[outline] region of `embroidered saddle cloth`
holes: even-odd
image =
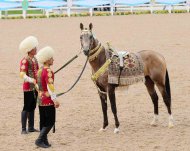
[[[113,84],[117,84],[121,86],[124,86],[131,85],[138,82],[143,81],[144,81],[144,66],[141,58],[139,54],[135,53],[123,53],[122,51],[122,55],[113,55],[112,58],[111,62],[108,67],[108,83]]]

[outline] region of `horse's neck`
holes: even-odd
[[[90,63],[94,72],[96,72],[106,61],[105,47],[104,49],[103,45],[101,49],[103,49],[101,51],[94,60],[90,61]],[[98,46],[99,42],[97,39],[95,39],[93,44],[93,48],[92,49],[96,48]]]

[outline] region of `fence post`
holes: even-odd
[[[6,19],[8,16],[8,12],[9,11],[5,10],[5,15]]]
[[[189,8],[190,4],[190,0],[187,0],[186,3],[187,12],[189,13],[190,11],[190,6]]]
[[[131,14],[133,14],[133,6],[130,7]]]
[[[172,11],[172,5],[168,5],[168,12],[171,13]]]
[[[152,15],[153,12],[153,7],[155,3],[153,0],[151,1],[150,2],[150,11]]]
[[[114,4],[115,6],[114,0],[111,0],[110,12],[113,17],[114,12],[113,14],[114,8]]]
[[[49,10],[47,9],[45,10],[46,16],[48,19],[49,17]]]
[[[71,12],[72,0],[67,0],[67,14],[69,18],[71,14]]]
[[[26,19],[26,13],[27,15],[26,10],[22,10],[23,13],[22,14],[24,19]]]
[[[93,16],[93,8],[89,8],[90,17],[91,16]]]
[[[110,9],[111,13],[112,17],[114,13],[113,12],[113,4]]]
[[[28,0],[23,0],[22,3],[22,8],[23,18],[25,19],[26,18],[27,10],[29,5]]]

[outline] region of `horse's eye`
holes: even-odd
[[[82,36],[80,36],[80,39],[82,39]]]
[[[92,37],[94,36],[90,35],[90,39],[94,38]]]

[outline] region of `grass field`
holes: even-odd
[[[2,15],[6,15],[4,14],[7,12],[8,15],[21,14],[22,14],[22,10],[11,10],[9,11],[2,11]],[[27,14],[43,14],[43,11],[41,10],[27,10]]]

